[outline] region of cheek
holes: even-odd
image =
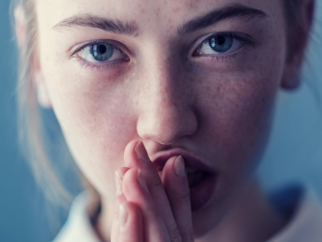
[[[70,69],[73,67],[67,67],[61,66],[54,61],[47,60],[44,64],[44,74],[55,114],[60,124],[70,150],[76,162],[81,170],[93,185],[104,194],[110,191],[114,192],[114,171],[123,164],[123,154],[126,146],[135,133],[135,124],[131,118],[132,114],[132,110],[125,108],[130,106],[127,93],[128,89],[124,89],[123,85],[115,85],[116,80],[109,80],[106,78],[95,79],[82,75],[81,70],[77,71]]]
[[[209,142],[220,156],[219,158],[222,162],[222,169],[232,172],[236,169],[245,170],[249,166],[243,163],[254,161],[256,156],[255,152],[261,152],[260,148],[265,140],[271,119],[271,113],[274,102],[276,87],[275,81],[275,88],[271,87],[271,91],[258,84],[254,81],[249,79],[246,81],[239,77],[237,81],[242,81],[242,83],[235,83],[231,79],[226,82],[231,84],[218,86],[216,92],[210,96],[207,102],[213,101],[204,106],[204,111],[205,133],[207,134]],[[255,81],[271,81],[273,84],[275,80],[262,80],[258,79]]]
[[[223,74],[213,73],[203,77],[205,81],[198,91],[204,94],[203,98],[197,104],[200,108],[202,124],[198,141],[204,149],[210,151],[208,159],[212,161],[213,165],[218,172],[218,177],[217,192],[214,198],[213,214],[219,214],[227,209],[228,205],[237,200],[238,196],[248,184],[253,174],[255,168],[259,160],[268,137],[276,93],[282,76],[282,64],[283,58],[277,57],[273,65],[266,65],[266,60],[258,65],[254,65],[236,73],[225,73]]]
[[[208,149],[213,150],[217,159],[221,161],[218,169],[226,171],[222,173],[231,176],[229,179],[237,179],[238,176],[245,176],[259,159],[268,136],[276,94],[282,77],[283,69],[284,54],[279,49],[271,52],[271,55],[261,55],[256,58],[257,61],[245,62],[241,64],[243,68],[238,68],[233,72],[208,72],[203,76],[201,74],[199,78],[205,80],[199,88],[199,93],[205,96],[197,103],[201,110],[203,123],[202,126],[204,130],[202,132],[207,141],[204,145],[209,146]],[[238,171],[246,171],[238,174],[234,174]],[[203,139],[200,135],[200,143]]]

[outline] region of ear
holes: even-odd
[[[32,69],[33,69],[32,73],[33,79],[33,83],[37,91],[37,99],[40,106],[47,109],[51,108],[52,106],[50,98],[45,81],[42,71],[40,66],[38,57],[37,56],[35,61],[34,59],[34,63]]]
[[[305,58],[305,53],[307,45],[310,35],[314,16],[315,4],[315,0],[303,0],[299,9],[297,18],[299,23],[292,26],[286,26],[292,28],[289,35],[288,46],[290,46],[286,60],[286,64],[284,70],[281,86],[286,89],[294,89],[298,87],[301,81],[301,76],[300,78],[302,64]]]
[[[18,44],[20,49],[23,49],[25,46],[26,42],[27,30],[27,26],[24,8],[23,7],[20,3],[15,9],[14,12],[15,26],[15,30]]]
[[[43,75],[41,69],[37,53],[33,53],[33,57],[34,59],[29,67],[32,68],[31,72],[33,85],[37,91],[37,97],[39,105],[45,108],[50,108],[52,107]],[[26,50],[27,46],[27,21],[24,8],[20,3],[15,9],[14,13],[15,23],[15,29],[17,38],[18,46],[22,52],[26,53],[29,50]]]

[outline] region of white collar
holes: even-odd
[[[266,242],[322,242],[322,207],[318,199],[312,190],[306,189],[301,196],[290,221],[282,230]],[[67,220],[64,226],[56,238],[53,242],[101,242],[93,229],[87,208],[89,203],[89,195],[84,192],[77,196],[72,206]]]
[[[89,203],[89,195],[85,192],[83,192],[77,196],[74,201],[71,207],[68,218],[65,224],[53,242],[101,242],[96,233],[93,229],[87,207]]]
[[[292,216],[288,224],[267,242],[322,242],[322,207],[321,203],[313,191],[305,186],[305,189],[300,189],[302,193],[299,199],[298,203]]]

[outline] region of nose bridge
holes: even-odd
[[[180,71],[178,71],[178,67],[174,65],[174,61],[160,54],[154,58],[150,58],[147,68],[141,81],[145,90],[141,90],[140,101],[140,113],[138,118],[137,131],[140,137],[144,139],[151,139],[162,144],[171,144],[181,137],[193,134],[196,130],[197,125],[195,115],[190,104],[190,100],[188,97],[188,87],[182,79]]]

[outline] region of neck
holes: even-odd
[[[244,193],[237,204],[223,221],[217,227],[202,238],[195,242],[206,242],[210,241],[227,242],[251,242],[266,241],[279,231],[286,223],[286,219],[275,212],[257,182],[254,182]],[[102,206],[101,213],[96,224],[95,228],[98,235],[102,241],[106,242],[110,241],[112,224],[114,212],[114,204],[106,200],[101,201]]]
[[[254,182],[244,193],[237,204],[223,221],[212,231],[198,241],[199,242],[217,241],[224,242],[251,242],[266,241],[284,227],[287,221],[273,209],[257,182]]]

